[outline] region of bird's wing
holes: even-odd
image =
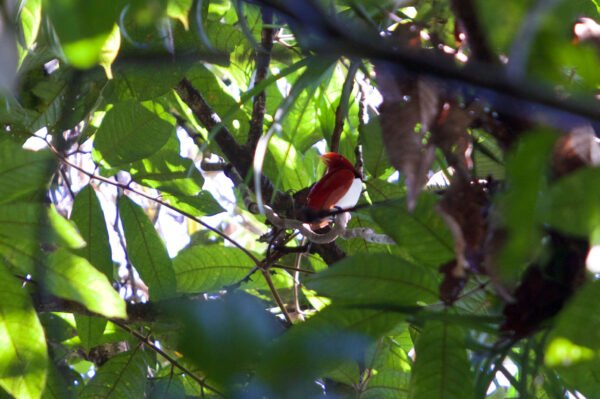
[[[345,168],[341,169],[336,169],[325,174],[309,192],[307,205],[309,209],[318,210],[328,210],[334,207],[342,197],[343,198],[354,182],[355,176],[353,171]]]

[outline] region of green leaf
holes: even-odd
[[[175,135],[171,135],[166,143],[158,152],[147,158],[133,164],[130,170],[134,179],[141,184],[166,192],[179,196],[192,196],[198,194],[201,190],[204,180],[201,174],[190,159],[184,158],[180,156],[179,142]]]
[[[200,191],[197,195],[191,196],[185,196],[179,195],[175,196],[167,193],[163,193],[163,198],[170,204],[182,211],[198,216],[205,215],[210,216],[226,211],[222,207],[208,191]]]
[[[0,386],[16,398],[40,398],[45,385],[48,365],[46,342],[43,329],[35,311],[28,291],[22,288],[21,282],[14,277],[4,263],[0,259]]]
[[[315,102],[317,91],[321,85],[329,81],[334,71],[337,59],[332,57],[310,57],[307,62],[306,68],[296,80],[289,94],[285,96],[279,108],[279,112],[283,112],[283,117],[281,121],[284,138],[295,146],[299,151],[304,152],[324,135],[316,133],[314,124],[318,116],[318,110]]]
[[[74,247],[80,247],[84,242],[74,226],[68,221],[58,214],[54,208],[48,208],[40,203],[23,203],[19,204],[12,204],[0,205],[0,254],[13,266],[25,274],[35,273],[36,265],[43,265],[46,259],[40,251],[40,244],[53,246],[58,244]]]
[[[74,314],[78,335],[84,349],[89,352],[91,348],[99,345],[102,343],[101,339],[107,324],[107,320],[103,318]]]
[[[249,119],[247,114],[239,106],[229,93],[224,90],[223,85],[214,74],[203,66],[197,65],[188,71],[186,76],[203,97],[217,115],[226,115],[231,111],[230,117],[224,121],[226,127],[234,136],[238,142],[245,142],[247,135],[247,131],[249,124]]]
[[[126,100],[130,100],[143,101],[156,99],[172,90],[184,76],[189,65],[183,62],[179,62],[172,64],[161,65],[160,74],[155,73],[157,70],[155,65],[140,63],[134,63],[117,64],[113,66],[114,78],[108,84],[103,94],[106,96],[108,101],[115,103]]]
[[[431,321],[427,323],[417,340],[415,348],[416,356],[416,361],[413,368],[410,397],[417,399],[423,398],[434,399],[438,398],[443,399],[460,399],[473,397],[473,381],[465,345],[465,333],[459,328],[447,323]]]
[[[141,207],[127,197],[123,196],[118,201],[119,211],[125,234],[129,259],[139,273],[142,279],[148,286],[151,300],[159,300],[174,296],[176,290],[176,279],[171,260],[163,243],[156,230]]]
[[[291,190],[296,191],[309,186],[314,179],[309,172],[315,171],[315,163],[319,161],[315,150],[311,151],[315,154],[309,154],[305,157],[296,150],[292,144],[277,136],[273,136],[269,142],[268,151],[265,161],[264,172],[271,180],[276,187],[281,187],[282,191],[286,191]]]
[[[360,131],[360,141],[363,146],[364,162],[366,170],[374,177],[380,177],[391,165],[385,152],[385,146],[382,135],[381,127],[378,119],[374,114],[371,120]]]
[[[49,291],[56,296],[75,301],[82,304],[91,311],[108,317],[127,318],[125,302],[112,287],[106,276],[97,270],[84,258],[75,255],[64,249],[58,249],[49,256],[48,268],[44,270],[44,280]]]
[[[397,337],[384,337],[374,345],[371,361],[367,361],[367,367],[373,370],[372,375],[365,390],[360,394],[360,399],[380,399],[408,398],[410,383],[410,372],[412,363],[402,345],[396,341]],[[408,330],[405,326],[404,335],[408,335]],[[412,341],[410,346],[412,349]]]
[[[281,324],[273,315],[266,311],[263,304],[258,299],[242,293],[237,292],[225,296],[218,300],[197,302],[187,307],[178,306],[169,312],[176,314],[181,319],[183,328],[179,340],[179,350],[204,371],[208,377],[222,384],[229,390],[234,390],[237,383],[246,380],[246,372],[254,367],[260,355],[268,349],[274,338],[283,331]],[[225,397],[234,397],[237,395],[230,394]]]
[[[20,11],[21,28],[22,26],[23,43],[26,50],[33,50],[32,46],[36,39],[40,28],[42,4],[42,0],[27,0]]]
[[[586,237],[592,236],[600,226],[600,168],[583,168],[553,183],[547,193],[541,198],[540,215],[540,222],[568,234]]]
[[[46,0],[44,4],[44,9],[48,14],[53,24],[54,29],[60,41],[67,60],[73,65],[79,68],[90,68],[99,62],[102,52],[102,48],[113,28],[120,9],[120,2],[116,1],[107,3],[100,0],[81,1],[73,0]]]
[[[87,244],[84,248],[80,249],[74,252],[87,260],[100,271],[106,275],[109,280],[113,280],[113,265],[109,240],[108,232],[102,208],[94,190],[92,186],[88,185],[79,192],[75,198],[71,215],[71,219],[76,223],[83,238]]]
[[[100,398],[121,399],[142,398],[145,394],[147,366],[144,356],[144,352],[138,347],[132,351],[121,353],[113,357],[98,369],[95,375],[78,396],[82,399],[95,399]]]
[[[170,17],[178,20],[182,23],[186,30],[189,28],[188,15],[193,4],[193,0],[168,0],[167,9],[167,15]]]
[[[591,281],[581,288],[560,312],[557,318],[555,327],[548,340],[548,348],[546,354],[546,363],[551,366],[562,365],[568,365],[582,361],[589,360],[595,357],[600,361],[600,304],[598,300],[600,293],[600,281]],[[563,343],[561,351],[561,341],[568,341]],[[571,349],[566,348],[570,342]]]
[[[371,213],[373,220],[381,227],[385,234],[391,237],[398,245],[397,251],[408,259],[420,265],[436,267],[449,261],[454,258],[453,243],[451,235],[444,222],[435,209],[439,197],[429,193],[422,193],[419,197],[416,207],[412,213],[407,212],[405,199],[398,200],[382,205],[371,206]]]
[[[55,162],[50,152],[46,151],[33,152],[24,150],[19,146],[11,141],[6,139],[0,141],[0,204],[41,195],[46,188],[50,176],[53,172],[55,167]]]
[[[542,130],[527,134],[518,142],[513,152],[507,156],[507,186],[511,188],[498,197],[498,205],[505,222],[507,233],[507,240],[501,251],[498,262],[500,276],[508,281],[516,281],[541,244],[540,226],[537,222],[536,211],[539,207],[542,194],[547,187],[547,179],[549,160],[556,137],[552,132]]]
[[[113,166],[121,166],[150,156],[155,153],[166,144],[170,136],[175,134],[174,127],[135,101],[127,101],[116,104],[105,116],[95,136],[95,148],[106,162]]]
[[[177,293],[195,293],[216,291],[228,285],[236,283],[246,276],[254,265],[253,261],[237,248],[218,246],[195,246],[189,247],[180,252],[173,260],[173,266],[177,280]]]
[[[437,281],[436,275],[431,269],[411,263],[397,256],[385,254],[360,254],[342,260],[331,267],[305,280],[306,287],[317,291],[320,295],[329,297],[336,303],[348,303],[361,305],[370,304],[397,306],[415,306],[419,303],[430,303],[438,300]]]
[[[48,219],[53,231],[60,242],[62,244],[70,248],[79,249],[86,245],[86,240],[81,236],[74,223],[60,215],[54,206],[51,206],[48,210]]]
[[[149,399],[186,399],[186,394],[185,389],[183,383],[180,379],[175,378],[171,377],[155,380],[155,384],[150,392]]]
[[[294,397],[310,397],[302,395],[313,389],[315,379],[331,373],[348,362],[355,361],[363,362],[365,352],[374,339],[388,333],[403,320],[404,316],[398,313],[392,313],[379,310],[341,308],[330,306],[311,317],[305,322],[297,325],[275,343],[259,366],[258,377],[263,382],[267,382],[275,391],[274,397],[284,397],[289,386],[294,386]]]
[[[64,377],[58,369],[56,365],[51,363],[49,365],[47,379],[44,391],[41,399],[69,399],[73,398],[73,393],[69,389]]]

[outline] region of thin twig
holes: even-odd
[[[275,263],[270,265],[271,268],[277,268],[295,272],[298,272],[308,274],[314,274],[315,272],[311,270],[305,269],[299,267],[283,265],[281,264]]]
[[[213,232],[232,244],[236,247],[241,250],[257,264],[261,261],[244,247],[226,234],[216,228],[211,226],[205,222],[191,214],[168,203],[143,192],[130,187],[130,184],[125,185],[87,171],[83,168],[71,162],[61,154],[57,152],[51,144],[47,142],[49,147],[60,161],[69,166],[74,168],[87,176],[91,179],[97,180],[131,192],[150,200],[177,212],[198,223],[209,230]]]
[[[341,135],[343,131],[345,117],[347,117],[348,111],[349,98],[354,86],[354,79],[361,62],[360,60],[353,60],[350,64],[340,97],[340,101],[337,108],[336,107],[334,129],[332,133],[330,145],[330,151],[338,152]]]
[[[301,260],[303,255],[302,251],[296,254],[294,265],[295,270],[293,276],[293,284],[294,282],[293,290],[295,311],[298,316],[300,320],[304,321],[304,316],[301,309],[299,297],[300,276],[300,272]],[[300,246],[306,245],[306,237],[302,238]]]
[[[178,368],[199,384],[200,386],[213,392],[221,397],[225,397],[225,395],[217,389],[208,384],[201,378],[197,376],[171,356],[157,346],[147,337],[118,320],[112,319],[110,321],[132,335],[148,347],[164,358],[172,365]]]
[[[282,312],[283,316],[290,325],[293,324],[292,319],[288,312],[286,307],[273,283],[268,269],[261,268],[262,275],[267,283],[276,303]]]

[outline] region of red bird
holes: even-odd
[[[355,206],[359,199],[362,191],[362,181],[360,175],[349,161],[343,156],[334,152],[329,152],[322,155],[321,158],[327,166],[326,174],[313,186],[308,195],[307,202],[308,214],[316,215],[321,211],[327,211],[336,208],[346,209]]]

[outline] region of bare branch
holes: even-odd
[[[470,49],[473,58],[483,62],[493,63],[497,63],[497,58],[489,46],[488,40],[480,24],[477,14],[477,6],[473,0],[451,0],[451,6],[454,13],[464,29],[466,34],[466,39]]]
[[[266,77],[268,73],[273,42],[273,29],[271,26],[273,22],[273,11],[266,9],[261,9],[261,13],[263,25],[261,36],[261,45],[256,52],[256,66],[254,83],[254,87],[261,83]],[[265,112],[266,98],[266,92],[263,90],[254,97],[252,117],[250,123],[250,128],[246,145],[253,154],[259,139],[263,132],[263,125]]]
[[[357,71],[361,63],[359,60],[353,60],[350,64],[340,97],[340,101],[336,109],[334,129],[332,133],[330,145],[330,151],[338,152],[340,140],[344,125],[344,120],[348,113],[348,107],[350,95],[354,86],[354,79]]]

